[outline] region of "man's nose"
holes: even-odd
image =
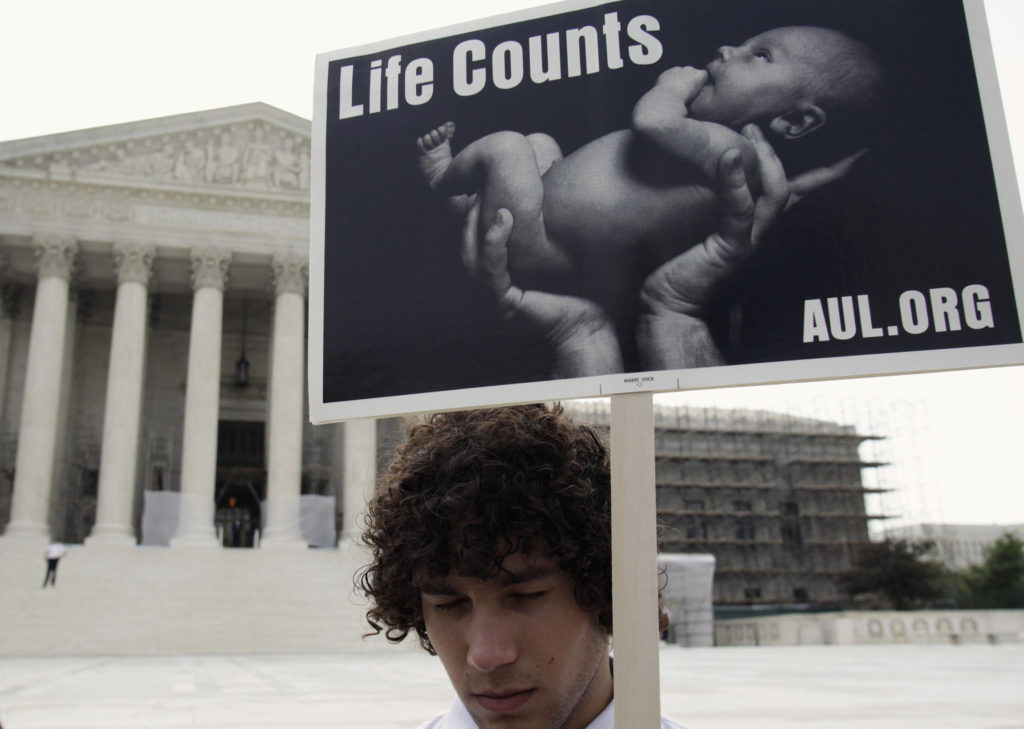
[[[515,662],[518,657],[515,626],[510,621],[510,616],[504,616],[494,611],[478,610],[473,620],[470,630],[467,661],[475,669],[484,673],[489,673],[501,667]]]
[[[737,52],[737,48],[725,45],[718,48],[717,53],[720,60],[724,62],[730,60]]]

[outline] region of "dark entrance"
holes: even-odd
[[[220,421],[218,431],[217,481],[215,491],[215,522],[224,547],[253,547],[261,518],[261,501],[265,499],[266,478],[265,465],[265,423],[256,421]]]

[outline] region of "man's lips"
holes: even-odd
[[[534,695],[535,689],[509,689],[511,690],[489,691],[473,694],[473,697],[480,706],[486,710],[495,713],[505,713],[515,711],[526,703]]]

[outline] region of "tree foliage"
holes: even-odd
[[[984,550],[984,560],[981,565],[972,566],[960,573],[965,597],[965,606],[979,608],[1024,608],[1024,542],[1011,532],[1006,532]]]
[[[878,542],[870,542],[862,545],[853,560],[851,569],[841,575],[839,579],[840,587],[852,598],[865,595],[878,597],[878,603],[900,610],[914,609],[929,606],[946,595],[947,571],[939,564],[926,558],[934,548],[933,542],[916,542],[889,539]]]

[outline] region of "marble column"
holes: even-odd
[[[374,494],[376,479],[376,421],[371,418],[345,421],[342,435],[344,459],[343,481],[344,485],[343,520],[342,540],[358,540],[362,529],[361,519],[367,504]]]
[[[39,236],[33,242],[37,259],[38,277],[30,336],[15,467],[15,479],[10,521],[5,532],[5,538],[45,539],[49,535],[48,514],[53,484],[69,294],[69,286],[74,260],[79,246],[73,238],[60,236]]]
[[[96,523],[86,543],[109,543],[130,546],[136,542],[132,521],[145,360],[148,286],[155,252],[154,246],[116,241],[113,248],[118,286],[116,295],[105,404],[99,477]]]
[[[274,318],[269,391],[266,519],[260,547],[282,545],[307,546],[300,529],[300,512],[305,344],[305,301],[307,269],[306,257],[290,254],[273,256],[272,265],[275,293]]]
[[[231,255],[229,251],[210,247],[191,251],[193,297],[185,405],[179,525],[170,546],[218,546],[214,526],[214,495],[216,471],[218,422],[220,402],[223,296]]]

